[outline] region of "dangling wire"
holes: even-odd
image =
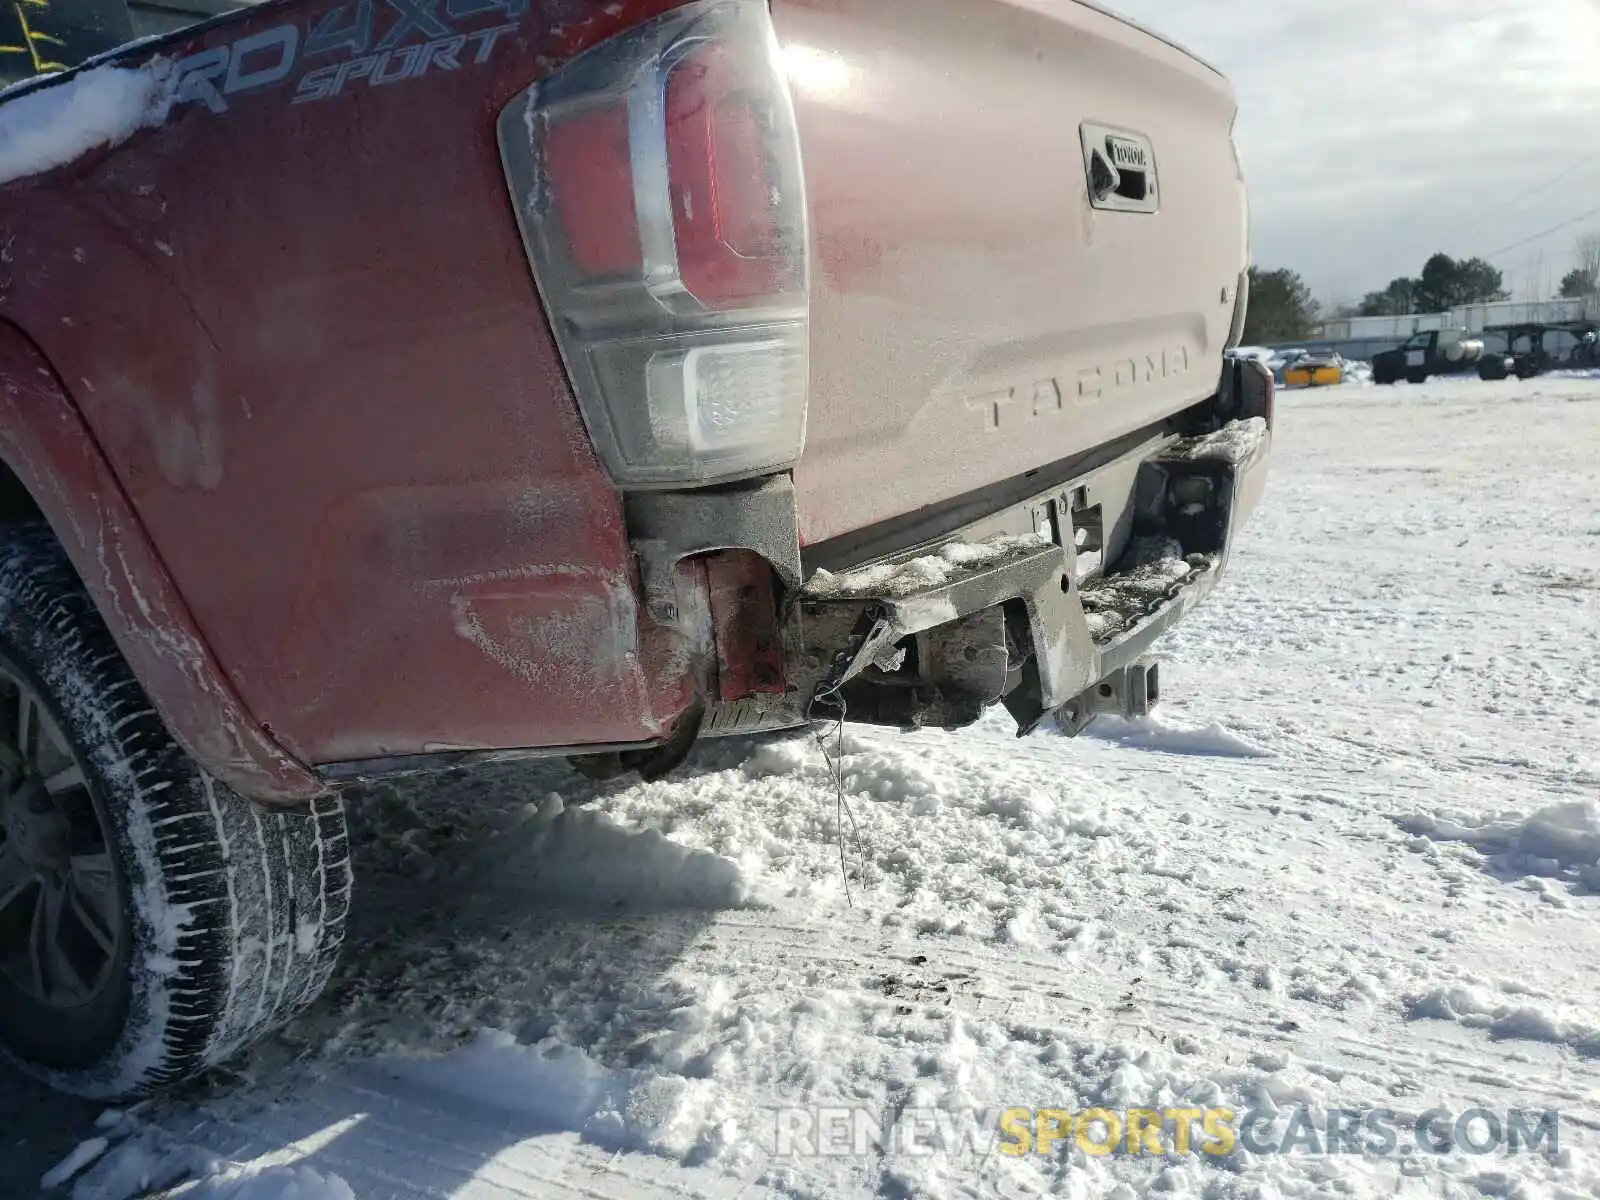
[[[863,876],[865,875],[865,858],[858,824],[846,797],[843,775],[844,729],[847,716],[847,705],[841,691],[842,684],[835,683],[815,693],[808,708],[808,719],[820,705],[837,708],[837,716],[833,724],[835,739],[835,753],[830,756],[827,746],[827,729],[817,734],[817,744],[828,766],[836,788],[836,827],[841,873],[848,906],[854,908],[853,897],[849,879],[844,830],[844,822],[847,815],[852,829]]]

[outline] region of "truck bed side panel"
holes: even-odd
[[[543,314],[515,224],[495,139],[494,115],[551,62],[671,5],[662,0],[599,9],[571,0],[498,8],[471,2],[431,5],[420,25],[389,4],[371,7],[314,3],[269,3],[159,48],[171,59],[207,53],[229,65],[156,127],[58,170],[0,188],[0,223],[10,230],[0,312],[32,334],[71,391],[207,640],[252,714],[298,759],[315,764],[448,750],[641,741],[659,736],[688,701],[678,677],[657,685],[636,615],[636,576],[618,497],[595,460]]]

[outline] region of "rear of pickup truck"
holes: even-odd
[[[751,585],[739,571],[778,568],[778,591],[723,623],[713,602],[715,670],[699,732],[749,731],[842,709],[858,719],[908,726],[965,724],[1002,699],[1028,731],[1053,712],[1070,731],[1103,712],[1142,713],[1160,691],[1148,644],[1213,583],[1236,527],[1255,501],[1266,456],[1271,387],[1253,367],[1223,368],[1243,320],[1247,229],[1244,187],[1230,136],[1235,104],[1226,81],[1187,53],[1088,5],[1027,0],[937,0],[907,11],[884,0],[688,7],[619,39],[537,87],[501,118],[501,137],[533,266],[589,426],[642,534],[647,583],[692,558],[707,524],[746,534],[706,564],[714,599]],[[728,512],[697,520],[685,481],[716,486],[699,501]],[[731,519],[742,480],[769,479]],[[765,522],[802,551],[748,536]],[[777,610],[776,627],[749,630],[755,611]],[[578,144],[613,157],[579,157]]]
[[[1236,105],[1226,80],[1186,52],[1088,5],[1037,0],[934,0],[909,17],[899,5],[776,3],[773,8],[795,98],[817,260],[813,278],[810,413],[805,451],[794,474],[807,564],[850,574],[811,587],[831,601],[879,593],[871,627],[908,653],[895,671],[880,671],[851,643],[850,713],[904,723],[960,721],[1002,694],[1025,730],[1052,710],[1072,730],[1101,712],[1140,713],[1158,697],[1159,676],[1142,652],[1213,582],[1236,526],[1256,501],[1267,450],[1270,384],[1243,367],[1224,378],[1222,352],[1242,331],[1248,232],[1244,184],[1231,137]],[[1023,540],[999,559],[963,548],[995,538]],[[885,596],[871,566],[910,563]],[[908,638],[953,602],[962,620]],[[1207,435],[1254,416],[1262,418],[1198,449]],[[932,585],[913,590],[920,569]]]
[[[349,912],[350,860],[339,782],[511,756],[564,756],[589,773],[671,771],[699,739],[840,717],[900,727],[959,727],[1003,703],[1022,731],[1146,711],[1160,693],[1151,643],[1213,587],[1261,490],[1273,418],[1271,376],[1225,355],[1244,317],[1245,199],[1229,137],[1234,105],[1224,81],[1179,50],[1081,3],[1012,0],[272,0],[0,94],[0,924],[0,1053],[63,1088],[102,1098],[141,1095],[220,1062],[310,1002],[331,974]]]
[[[1211,587],[1259,490],[1270,438],[1271,379],[1223,357],[1243,323],[1247,225],[1228,84],[1209,67],[1152,34],[1070,0],[843,0],[386,0],[270,0],[6,96],[0,119],[60,120],[75,89],[116,87],[147,105],[96,133],[67,121],[76,150],[0,179],[8,274],[0,295],[0,365],[51,396],[8,413],[3,495],[48,519],[167,726],[201,766],[258,800],[298,803],[328,782],[508,753],[576,756],[664,771],[701,737],[796,725],[827,711],[900,726],[957,726],[1003,701],[1026,731],[1053,714],[1069,730],[1105,711],[1142,712],[1159,687],[1148,644]]]

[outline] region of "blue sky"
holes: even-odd
[[[1600,0],[1096,0],[1190,47],[1232,77],[1242,104],[1237,136],[1252,190],[1254,256],[1259,266],[1297,268],[1325,301],[1351,300],[1401,274],[1414,274],[1435,249],[1458,256],[1487,255],[1600,207]],[[1600,213],[1494,256],[1518,298],[1553,286],[1571,263],[1575,235],[1600,231]]]

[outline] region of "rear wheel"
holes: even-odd
[[[1407,372],[1406,378],[1408,383],[1415,384],[1421,384],[1426,383],[1429,378],[1429,373],[1425,370],[1412,370]]]
[[[343,810],[335,797],[316,801],[308,812],[269,813],[232,793],[198,769],[178,748],[147,701],[54,539],[42,525],[0,526],[0,1052],[63,1090],[105,1098],[142,1094],[184,1079],[226,1058],[298,1012],[321,992],[333,968],[348,911],[350,872]]]

